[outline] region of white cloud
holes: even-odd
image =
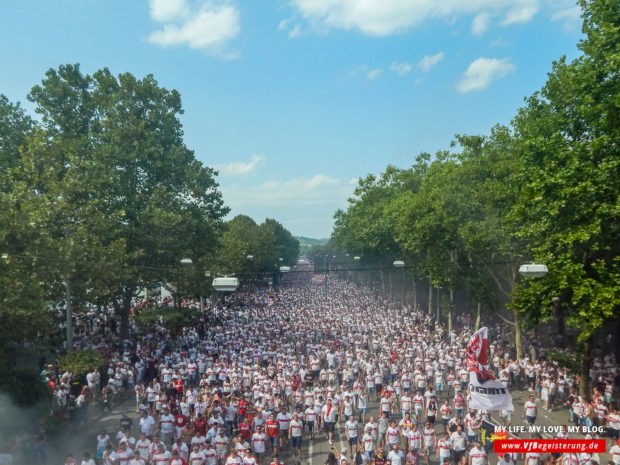
[[[233,162],[225,164],[219,164],[214,167],[222,176],[234,176],[245,175],[250,173],[254,171],[259,164],[263,162],[267,158],[263,155],[253,154],[249,162]]]
[[[278,26],[279,31],[288,31],[288,38],[294,38],[299,36],[303,33],[301,24],[296,24],[291,28],[291,24],[294,18],[289,18],[281,21]]]
[[[503,39],[504,38],[498,37],[497,39],[493,40],[490,44],[491,46],[496,47],[501,47],[499,48],[505,47],[509,47],[510,45],[511,44]]]
[[[366,76],[367,78],[371,80],[378,79],[376,78],[380,77],[383,72],[384,71],[380,68],[376,68],[371,70],[366,74]]]
[[[507,57],[501,60],[481,57],[473,61],[468,67],[457,86],[458,92],[465,93],[476,90],[482,90],[488,87],[493,80],[501,78],[515,71],[515,67]]]
[[[444,52],[440,52],[434,55],[426,55],[417,63],[416,67],[422,71],[427,72],[438,63],[443,60],[444,56]]]
[[[278,30],[281,31],[283,31],[287,29],[291,20],[290,18],[288,19],[281,20],[278,26]]]
[[[163,22],[172,21],[185,18],[189,12],[189,8],[185,0],[150,0],[149,5],[150,15],[155,21]]]
[[[471,31],[474,36],[480,36],[488,30],[491,16],[488,12],[482,12],[475,16],[472,22]]]
[[[396,62],[392,62],[389,69],[397,73],[398,75],[403,76],[407,75],[411,70],[412,69],[412,65],[406,62],[400,63]]]
[[[361,66],[357,66],[356,68],[349,72],[349,77],[355,77],[361,74],[365,74],[367,70],[367,66],[365,65],[359,65]]]
[[[352,183],[351,180],[331,177],[324,174],[317,174],[310,177],[301,177],[290,179],[283,179],[269,180],[259,184],[235,183],[231,185],[222,185],[222,190],[227,203],[233,208],[262,207],[289,207],[294,204],[296,208],[315,205],[337,205],[344,204],[351,195],[357,184],[357,178]]]
[[[163,46],[186,45],[193,49],[200,49],[208,53],[228,57],[234,57],[234,54],[226,54],[222,52],[226,44],[240,33],[240,14],[238,9],[230,3],[214,3],[202,0],[193,8],[184,0],[149,0],[151,18],[163,24],[163,28],[152,33],[148,38],[149,42]]]
[[[290,38],[294,38],[300,36],[302,32],[301,26],[300,24],[296,24],[289,32],[288,37]]]
[[[515,2],[514,6],[508,10],[501,24],[503,27],[511,24],[516,24],[529,22],[540,9],[539,0],[520,0]]]
[[[553,21],[563,21],[563,29],[566,31],[573,31],[580,24],[582,11],[579,6],[574,6],[572,7],[564,8],[560,9],[552,14],[551,19]]]
[[[538,0],[449,0],[436,2],[429,0],[290,0],[290,4],[314,27],[318,30],[331,29],[358,30],[365,34],[373,36],[384,36],[400,32],[414,27],[428,20],[437,19],[452,21],[463,15],[477,15],[481,13],[504,17],[503,25],[528,21],[538,10]]]

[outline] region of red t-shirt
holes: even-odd
[[[279,430],[279,425],[278,421],[274,420],[269,420],[265,422],[265,426],[267,430],[269,437],[274,438],[278,436]]]
[[[182,393],[184,391],[184,387],[182,379],[178,378],[174,381],[174,386],[177,391]]]
[[[239,430],[241,434],[244,439],[249,439],[251,435],[251,426],[249,422],[245,421],[239,424]]]
[[[198,419],[194,420],[194,427],[196,430],[200,432],[201,436],[206,436],[206,432],[207,422],[203,417],[202,419]]]
[[[174,420],[176,428],[177,427],[182,428],[187,424],[187,417],[184,415],[180,414],[174,417],[176,418]]]
[[[242,399],[239,401],[239,405],[238,410],[239,415],[244,416],[247,414],[247,408],[249,404],[248,400]]]

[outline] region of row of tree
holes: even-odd
[[[228,212],[215,179],[217,172],[199,162],[183,141],[180,93],[160,87],[151,75],[140,80],[129,73],[113,76],[106,68],[86,76],[76,64],[48,70],[41,84],[33,87],[28,96],[40,117],[35,121],[19,106],[0,95],[0,254],[0,367],[10,365],[18,348],[26,341],[34,341],[52,327],[50,304],[62,302],[68,294],[77,311],[84,302],[115,307],[119,318],[121,335],[126,337],[132,298],[142,289],[157,283],[167,283],[177,294],[206,296],[211,292],[209,274],[240,272],[242,279],[275,272],[280,265],[294,265],[299,254],[298,243],[282,225],[271,218],[259,225],[243,215],[226,222],[224,218]],[[182,266],[182,258],[192,258],[192,266]]]
[[[564,57],[554,64],[544,87],[527,99],[509,126],[495,126],[489,136],[456,136],[452,151],[420,155],[408,170],[388,166],[383,174],[362,178],[346,210],[338,210],[329,248],[361,257],[364,264],[387,270],[395,259],[404,260],[415,292],[415,281],[425,280],[429,287],[428,310],[432,311],[433,286],[448,290],[447,320],[450,325],[456,291],[466,294],[473,308],[485,307],[514,328],[517,356],[522,356],[521,332],[524,325],[529,328],[554,316],[577,330],[583,370],[587,374],[591,346],[600,329],[617,322],[620,299],[620,92],[620,16],[616,1],[603,0],[582,0],[584,38],[578,46],[584,54],[568,64]],[[542,279],[521,279],[517,271],[520,265],[532,261],[546,264],[550,272]]]

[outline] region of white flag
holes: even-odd
[[[476,373],[472,371],[470,374],[470,398],[469,407],[474,409],[490,411],[495,410],[508,410],[513,411],[514,409],[511,396],[507,388],[499,381],[494,379],[490,379],[480,382]]]

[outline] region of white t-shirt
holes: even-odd
[[[474,447],[469,451],[469,455],[471,459],[471,465],[482,465],[485,463],[486,459],[486,455],[487,455],[484,449],[478,449]]]
[[[617,444],[610,449],[609,453],[610,457],[614,463],[614,464],[619,465],[620,465],[620,446]]]
[[[528,400],[528,401],[525,402],[524,407],[525,414],[526,416],[535,417],[536,415],[536,405],[535,403]]]
[[[404,455],[402,451],[398,450],[397,451],[391,450],[387,456],[387,459],[390,460],[392,465],[401,465]]]
[[[452,442],[453,446],[453,450],[457,451],[461,451],[465,450],[465,446],[466,436],[464,432],[459,433],[455,431],[451,434],[450,439]]]

